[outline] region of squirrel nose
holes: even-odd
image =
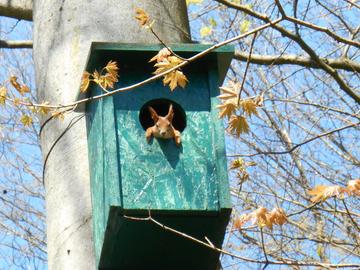
[[[162,136],[163,136],[167,133],[165,131],[161,131],[160,134]]]

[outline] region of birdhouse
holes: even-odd
[[[217,49],[182,68],[189,81],[184,89],[180,88],[170,91],[169,86],[164,86],[161,79],[142,84],[133,89],[122,91],[114,95],[86,103],[87,128],[92,198],[94,242],[98,269],[142,269],[171,270],[181,269],[216,270],[220,254],[168,229],[172,229],[202,241],[210,241],[214,246],[221,247],[231,212],[231,207],[226,164],[223,123],[219,120],[217,111],[219,87],[223,81],[233,54],[233,47],[226,46]],[[155,67],[148,61],[163,47],[158,45],[99,43],[93,43],[90,51],[86,71],[101,70],[110,60],[118,62],[120,78],[114,89],[135,85],[152,76]],[[146,130],[155,124],[148,107],[152,107],[160,116],[166,116],[171,104],[173,108],[172,126],[180,132],[181,142],[178,146],[173,139],[152,138],[149,143],[145,137]],[[170,44],[171,49],[183,58],[188,58],[208,48],[208,45],[192,44]],[[105,93],[98,85],[92,84],[88,92],[89,96],[96,96]],[[145,220],[149,215],[160,224]]]

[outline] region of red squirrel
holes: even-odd
[[[167,115],[165,117],[159,116],[155,110],[150,106],[148,107],[151,117],[154,121],[154,125],[151,127],[147,128],[145,135],[146,137],[148,144],[152,136],[163,139],[170,139],[174,138],[175,144],[179,147],[181,143],[181,139],[180,132],[173,127],[172,122],[174,115],[173,106],[174,105],[170,104],[169,110]]]

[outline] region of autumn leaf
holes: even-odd
[[[230,118],[234,113],[238,107],[237,106],[236,102],[231,100],[226,102],[225,102],[217,106],[217,107],[220,111],[219,112],[219,118],[223,118],[225,117]]]
[[[21,99],[17,98],[14,98],[13,102],[14,106],[19,106],[21,102]]]
[[[149,20],[149,16],[148,15],[144,10],[140,8],[136,8],[135,12],[136,14],[135,18],[139,21],[140,25],[143,26],[147,24]]]
[[[48,114],[50,112],[50,108],[45,106],[49,105],[49,102],[43,102],[39,108],[38,110],[39,114],[44,116]]]
[[[210,35],[212,34],[212,30],[213,30],[211,26],[203,26],[200,30],[200,35],[201,37],[205,37]]]
[[[11,76],[10,78],[10,82],[13,87],[18,91],[20,91],[21,87],[19,83],[17,81],[17,77],[15,76]]]
[[[242,21],[242,22],[240,26],[240,32],[243,33],[247,32],[248,31],[251,24],[251,22],[247,20],[246,20]]]
[[[10,82],[13,87],[22,95],[24,95],[26,93],[30,92],[30,90],[28,86],[24,85],[20,85],[17,81],[17,77],[15,76],[11,76],[10,78]]]
[[[232,115],[230,118],[229,123],[228,129],[227,129],[229,133],[236,135],[238,137],[243,133],[248,133],[249,131],[249,126],[245,117],[243,116]]]
[[[356,180],[351,180],[349,181],[347,186],[346,191],[349,195],[353,195],[356,196],[354,195],[360,196],[360,179],[354,179]]]
[[[251,118],[251,115],[255,115],[258,116],[257,107],[258,107],[254,100],[252,99],[245,99],[247,100],[242,100],[241,99],[240,104],[244,112],[245,113],[249,115]]]
[[[176,70],[165,75],[163,81],[164,85],[169,85],[171,91],[173,91],[178,85],[183,88],[187,85],[186,84],[188,81],[185,75],[180,71]]]
[[[117,62],[115,61],[110,60],[107,64],[104,69],[109,73],[115,78],[118,78],[119,74],[118,76],[118,71],[119,69],[117,65]]]
[[[63,119],[64,121],[64,112],[62,111],[53,111],[55,112],[51,112],[53,113],[51,114],[54,119],[58,119],[62,121]]]
[[[185,87],[188,80],[184,74],[179,70],[174,70],[164,75],[163,81],[164,85],[169,85],[171,91],[173,91],[178,85],[183,88]],[[183,62],[184,61],[175,56],[170,56],[163,60],[163,61],[159,62],[154,65],[157,69],[155,70],[154,74],[160,74],[169,70],[175,67]]]
[[[268,213],[266,208],[264,207],[259,207],[259,208],[250,214],[251,220],[253,225],[257,224],[260,227],[264,227],[268,225],[267,213]]]
[[[22,116],[20,120],[21,122],[24,126],[28,126],[32,125],[33,121],[33,119],[29,116],[25,114],[23,115]]]
[[[30,91],[29,87],[25,85],[22,85],[19,92],[20,92],[21,95],[24,95],[25,93],[29,93]]]
[[[118,82],[118,81],[117,77],[115,77],[111,74],[110,73],[106,73],[106,74],[101,76],[100,79],[100,85],[104,87],[105,89],[110,88],[114,88],[114,83]]]
[[[239,168],[243,168],[244,164],[244,160],[241,158],[237,158],[239,159],[236,159],[232,161],[230,166],[230,170],[238,169]]]
[[[89,86],[90,80],[90,73],[86,71],[85,71],[82,76],[80,88],[81,93],[82,92],[86,92]]]
[[[215,19],[211,17],[208,21],[209,21],[209,22],[212,27],[216,27],[217,25],[217,23]]]
[[[287,218],[283,209],[279,208],[275,208],[270,212],[268,213],[267,218],[267,226],[271,229],[272,229],[274,224],[278,225],[282,225],[286,223],[287,222]]]
[[[319,185],[317,186],[311,190],[308,191],[308,194],[312,196],[311,200],[313,203],[317,203],[323,201],[324,201],[329,198],[334,196],[339,198],[343,198],[344,193],[346,190],[346,189],[340,186],[336,185],[337,186],[331,186]]]
[[[7,89],[3,86],[1,87],[0,88],[0,105],[5,105],[5,104],[7,97]]]
[[[199,4],[203,2],[203,0],[186,0],[186,4],[188,5],[193,4]]]
[[[235,218],[234,225],[235,228],[237,229],[241,229],[242,226],[251,219],[252,216],[249,214],[244,214],[239,217]]]
[[[171,52],[166,48],[161,49],[154,57],[153,57],[148,61],[151,62],[156,61],[157,63],[161,62],[165,60],[167,60],[167,59],[171,54]]]
[[[238,92],[235,88],[235,83],[234,86],[230,87],[219,87],[222,92],[222,94],[218,96],[218,98],[224,101],[229,101],[227,100],[235,101],[235,99],[237,103],[238,96]]]
[[[234,225],[235,228],[240,229],[246,222],[251,221],[255,226],[255,224],[261,228],[266,227],[270,229],[272,229],[274,224],[275,225],[282,225],[286,223],[287,222],[287,218],[285,213],[283,209],[279,208],[275,208],[270,212],[264,207],[259,207],[259,208],[250,213],[241,215],[240,217],[235,220]]]

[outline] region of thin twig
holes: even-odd
[[[266,262],[263,268],[263,270],[267,269],[265,268],[269,265],[268,261],[269,262],[265,247],[264,240],[263,229],[261,226],[260,228],[261,244],[264,255]]]
[[[201,52],[185,60],[178,65],[168,70],[148,78],[132,85],[116,89],[108,93],[104,93],[99,95],[86,98],[73,102],[67,104],[55,105],[50,105],[31,103],[19,101],[18,104],[26,106],[40,107],[47,108],[55,109],[71,107],[100,99],[117,94],[117,93],[129,91],[161,78],[165,75],[170,73],[199,59],[203,57],[216,49],[233,42],[246,37],[269,27],[280,22],[283,19],[279,18],[275,20],[253,29],[243,34],[237,36],[216,44]]]
[[[254,44],[257,34],[258,33],[254,33],[254,34],[250,47],[248,58],[246,63],[246,67],[244,73],[243,79],[239,90],[237,104],[239,106],[241,98],[241,93],[242,93],[246,78],[247,73],[250,63],[252,53]]]
[[[346,205],[344,198],[342,201],[346,211],[350,219],[358,231],[360,232],[360,228],[356,221],[354,220],[347,206],[347,203]]]
[[[206,242],[200,240],[187,234],[167,226],[161,223],[155,219],[150,215],[146,217],[136,217],[124,215],[123,217],[129,220],[132,220],[138,222],[150,222],[160,227],[165,230],[173,233],[187,239],[218,252],[244,261],[256,263],[261,264],[286,265],[303,266],[317,266],[335,268],[350,268],[359,267],[359,264],[335,264],[312,262],[303,262],[295,260],[272,261],[257,260],[237,255],[230,252],[214,246]]]
[[[167,49],[175,56],[184,61],[188,60],[187,59],[182,57],[177,54],[169,47],[168,47],[166,43],[162,41],[162,40],[153,29],[151,25],[148,25],[148,27],[153,35],[157,38],[160,43]]]
[[[349,125],[327,132],[323,133],[304,141],[301,143],[297,144],[288,150],[284,151],[261,151],[257,153],[249,154],[230,154],[226,156],[228,157],[251,157],[259,155],[278,155],[287,154],[291,153],[299,147],[300,147],[319,138],[329,135],[333,133],[338,132],[344,130],[348,128],[354,127],[360,124],[360,122],[356,122],[358,123],[353,123]]]

